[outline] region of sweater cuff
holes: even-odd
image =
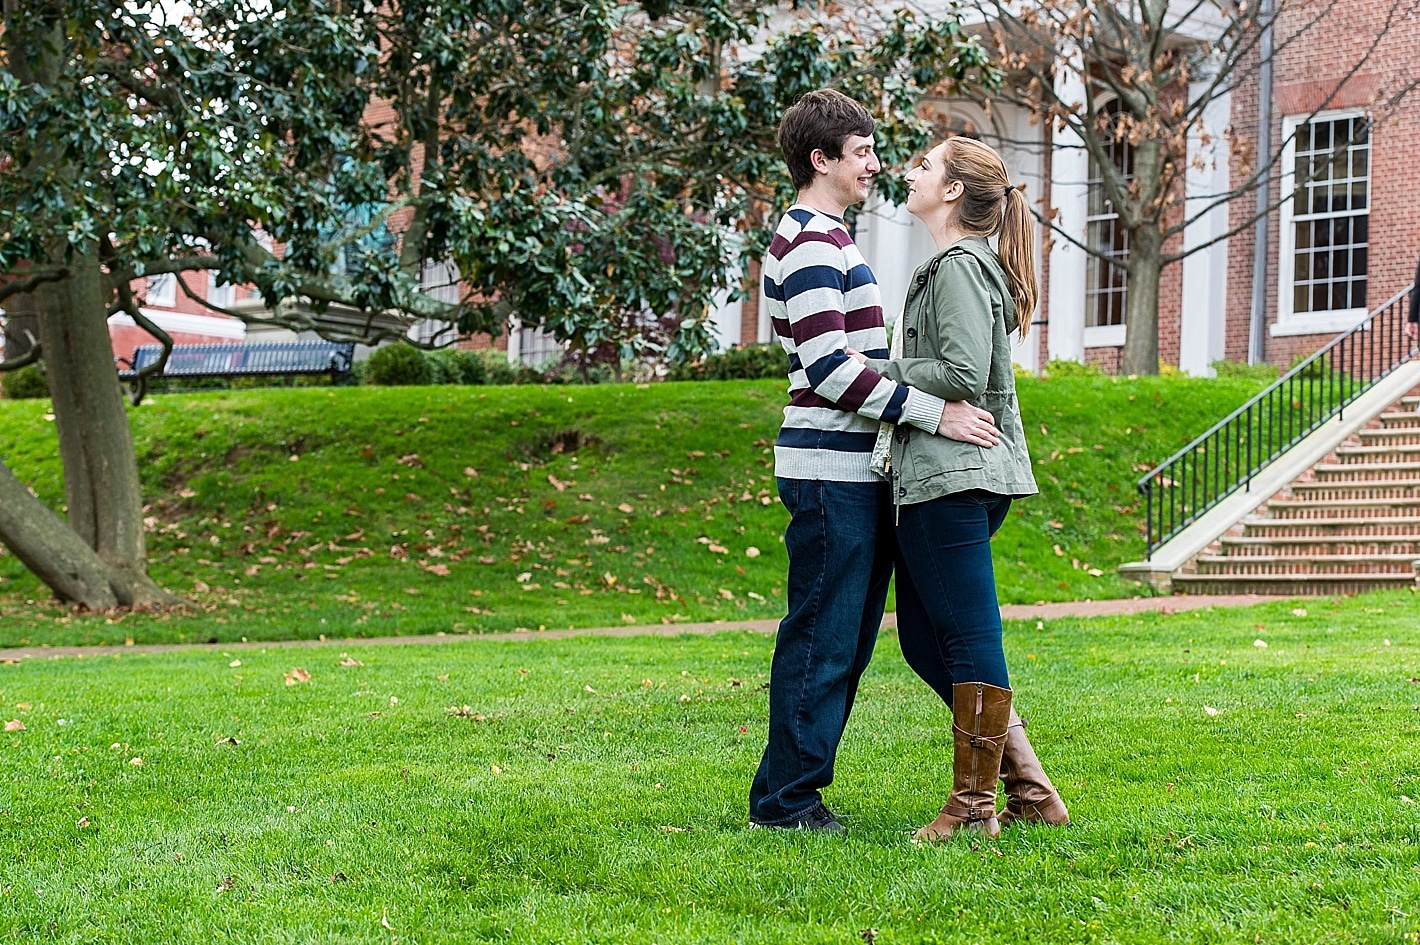
[[[936,396],[916,388],[909,387],[900,422],[908,423],[932,434],[936,433],[940,425],[946,401]]]

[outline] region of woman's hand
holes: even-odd
[[[868,360],[866,356],[850,347],[844,349],[848,355],[859,363],[865,365]]]

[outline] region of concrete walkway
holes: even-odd
[[[123,646],[72,646],[0,648],[0,664],[35,658],[87,658],[125,654],[148,654],[195,650],[223,651],[323,647],[356,647],[394,645],[423,645],[478,641],[509,642],[589,636],[627,637],[740,632],[775,633],[779,620],[751,620],[704,623],[667,624],[527,632],[472,634],[444,634],[392,637],[253,642],[234,642],[214,644],[162,644]],[[1051,603],[1001,606],[1003,620],[1034,620],[1095,617],[1147,613],[1169,614],[1208,607],[1240,607],[1283,598],[1254,595],[1182,596]],[[896,613],[886,613],[883,628],[896,628]]]

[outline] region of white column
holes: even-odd
[[[1180,350],[1180,369],[1193,376],[1214,376],[1213,363],[1224,356],[1227,273],[1227,241],[1223,240],[1187,256],[1183,262],[1181,301]],[[1230,121],[1230,95],[1225,94],[1212,101],[1202,115],[1202,127],[1189,133],[1185,192],[1185,216],[1202,215],[1184,229],[1185,251],[1205,243],[1228,230],[1228,206],[1224,203],[1202,214],[1215,195],[1226,193],[1230,186],[1228,152],[1222,136]],[[1205,93],[1207,83],[1194,83],[1190,88],[1190,99]],[[1202,142],[1204,134],[1211,138],[1207,145]]]
[[[1086,281],[1086,253],[1056,233],[1050,257],[1048,354],[1051,359],[1082,361],[1084,356],[1084,316]],[[1083,242],[1086,236],[1088,155],[1079,136],[1069,129],[1054,128],[1052,135],[1052,201],[1058,227]],[[1084,90],[1077,64],[1062,58],[1056,79],[1057,93],[1066,104],[1084,101]]]
[[[885,319],[888,325],[894,324],[901,315],[915,265],[928,257],[914,258],[912,234],[914,220],[903,206],[891,205],[875,195],[867,203],[857,218],[855,241],[875,276],[880,288]]]

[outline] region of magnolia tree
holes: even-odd
[[[1205,120],[1213,105],[1240,88],[1255,84],[1274,56],[1296,43],[1312,42],[1324,49],[1321,34],[1351,0],[1031,0],[964,0],[960,8],[984,24],[983,33],[1007,78],[993,99],[1023,106],[1037,120],[1074,138],[1088,154],[1100,187],[1127,239],[1128,260],[1061,227],[1054,213],[1039,214],[1053,238],[1065,239],[1108,266],[1127,269],[1126,338],[1120,367],[1126,374],[1158,373],[1158,304],[1161,269],[1253,225],[1291,195],[1271,198],[1266,188],[1288,140],[1258,141],[1247,129],[1209,128]],[[1185,202],[1183,178],[1190,165],[1190,138],[1201,145],[1192,160],[1201,164],[1200,154],[1220,154],[1231,163],[1231,184],[1224,190]],[[1390,64],[1394,77],[1378,86],[1370,104],[1370,124],[1383,120],[1415,86],[1413,64]],[[1332,82],[1317,111],[1328,109],[1349,78],[1375,64],[1371,58],[1394,22],[1410,14],[1393,3],[1379,31],[1341,77]],[[1231,229],[1208,240],[1183,245],[1182,232],[1217,208],[1253,196],[1246,213],[1231,215]],[[1357,133],[1366,134],[1369,124],[1357,123]]]
[[[172,273],[189,296],[194,276],[256,287],[266,311],[227,313],[349,341],[403,337],[416,322],[461,332],[494,331],[512,315],[540,323],[576,348],[610,346],[682,359],[707,349],[712,300],[727,289],[735,252],[755,250],[764,209],[787,194],[772,137],[781,109],[811,87],[834,84],[871,103],[884,119],[883,153],[901,159],[924,140],[912,108],[925,88],[989,75],[979,48],[951,18],[799,11],[729,0],[635,4],[618,0],[504,0],[356,3],[340,0],[215,0],[191,4],[174,20],[161,3],[5,0],[0,66],[0,305],[30,313],[10,326],[6,370],[42,360],[51,395],[68,500],[64,520],[44,505],[0,462],[0,540],[63,600],[94,609],[179,603],[147,576],[140,478],[108,333],[107,318],[124,313],[170,348],[172,340],[146,317],[132,287],[141,277]],[[453,265],[466,291],[453,300],[420,292],[420,272],[431,262]]]

